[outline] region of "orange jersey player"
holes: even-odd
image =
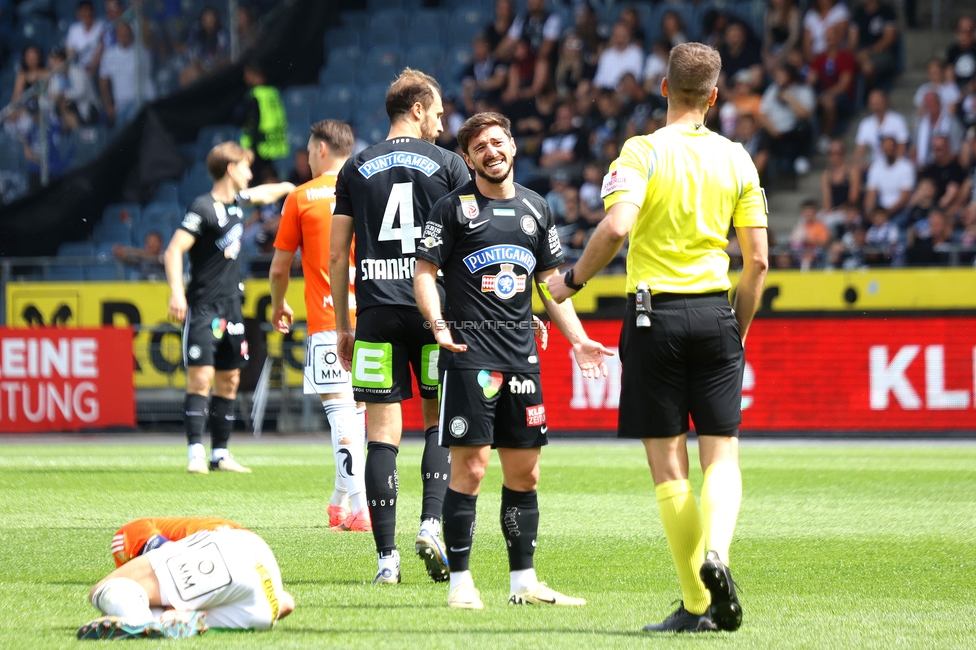
[[[307,318],[307,332],[304,377],[304,394],[318,394],[330,424],[336,466],[335,485],[328,509],[330,525],[335,530],[370,531],[371,523],[365,493],[364,464],[365,431],[364,412],[353,399],[350,374],[342,368],[337,355],[336,316],[329,274],[331,233],[337,175],[353,148],[353,135],[349,126],[338,120],[323,120],[312,125],[307,147],[313,179],[290,192],[284,204],[269,276],[272,304],[271,322],[277,331],[287,333],[290,329],[293,313],[285,299],[292,261],[299,248],[305,281],[304,295]],[[351,321],[355,307],[352,290],[354,273],[349,273],[349,317]],[[354,264],[354,255],[350,253],[350,267]]]
[[[159,517],[137,519],[122,526],[113,537],[111,551],[117,566],[121,566],[134,558],[157,548],[166,542],[180,540],[200,531],[207,530],[237,529],[246,530],[241,525],[226,519],[215,517]]]

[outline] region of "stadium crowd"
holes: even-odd
[[[972,263],[976,214],[976,157],[972,153],[976,123],[976,44],[972,17],[962,16],[947,51],[927,64],[927,80],[915,92],[916,115],[902,115],[888,107],[888,94],[904,65],[904,35],[891,3],[880,0],[756,0],[679,2],[571,2],[567,0],[426,0],[420,8],[402,0],[371,0],[368,11],[341,11],[340,25],[325,34],[326,59],[317,85],[283,90],[291,155],[264,171],[267,183],[280,178],[302,183],[308,174],[302,143],[312,118],[331,117],[349,121],[357,132],[357,151],[385,133],[382,97],[390,80],[405,65],[431,72],[444,86],[445,130],[438,144],[456,149],[455,131],[469,114],[494,109],[511,118],[519,150],[515,180],[544,195],[555,213],[567,258],[575,259],[604,214],[599,192],[602,177],[627,137],[654,132],[664,124],[666,103],[659,90],[671,47],[695,39],[718,48],[723,64],[718,105],[707,115],[707,126],[744,145],[771,191],[791,187],[827,156],[814,221],[807,202],[794,232],[774,242],[774,264],[781,268],[855,267],[863,265]],[[67,46],[47,55],[28,41],[6,62],[0,97],[14,99],[39,79],[47,79],[53,106],[48,151],[53,175],[78,164],[105,140],[106,126],[131,116],[134,96],[143,102],[211,72],[229,61],[226,15],[196,2],[198,24],[186,24],[179,0],[154,2],[141,27],[145,57],[122,52],[133,39],[125,20],[133,14],[118,0],[107,0],[96,6],[73,0],[0,1],[0,28],[23,35],[26,22],[51,21],[50,41]],[[36,186],[40,146],[36,111],[21,110],[5,121],[4,130],[20,138]],[[276,224],[273,206],[252,218],[249,253],[268,253]],[[269,2],[242,3],[235,23],[243,50],[257,37],[253,26]],[[928,203],[945,221],[944,234],[931,235]],[[893,135],[895,158],[889,161],[882,139]],[[153,67],[154,75],[135,75],[137,60]],[[76,19],[58,37],[69,4]],[[854,151],[844,150],[851,129],[856,129]],[[0,169],[0,187],[11,184],[10,174]],[[424,28],[429,36],[419,45],[413,36]],[[871,112],[859,123],[855,118],[864,107]],[[737,243],[729,246],[735,264]]]
[[[266,0],[240,1],[232,24],[228,29],[227,4],[157,0],[152,2],[113,0],[0,0],[0,108],[8,105],[0,137],[0,152],[5,163],[0,171],[0,194],[6,202],[41,185],[41,158],[46,152],[50,176],[55,178],[99,154],[114,133],[134,117],[142,105],[215,72],[232,62],[230,29],[236,30],[238,59],[258,40],[258,18],[274,4]],[[21,148],[26,162],[26,179],[17,175],[15,148]],[[46,130],[46,148],[41,141]]]

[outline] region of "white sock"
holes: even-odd
[[[469,583],[473,585],[473,580],[470,571],[451,571],[449,575],[450,577],[449,590],[452,590],[462,584]]]
[[[211,452],[211,456],[210,458],[211,462],[217,463],[221,460],[229,457],[229,451],[225,448],[214,448]]]
[[[149,603],[149,597],[144,587],[139,583],[129,578],[120,577],[106,581],[92,597],[92,604],[106,615],[120,617],[135,625],[141,625],[149,622],[154,619]]]
[[[349,501],[347,492],[339,486],[336,486],[330,500],[330,506],[347,506]],[[338,483],[338,476],[337,481]]]
[[[197,459],[202,459],[206,458],[204,446],[200,443],[196,443],[188,445],[188,460],[191,461]]]
[[[510,585],[512,593],[516,593],[522,590],[533,588],[538,585],[539,582],[533,567],[528,569],[513,571],[510,572]]]
[[[429,518],[422,520],[420,527],[420,533],[427,532],[436,537],[440,537],[441,531],[441,526],[439,521]]]
[[[366,507],[364,470],[365,472],[365,441],[364,418],[358,414],[355,401],[346,398],[323,401],[323,407],[330,423],[332,441],[336,467],[336,489],[345,491],[350,502],[351,512],[356,513]],[[346,440],[346,444],[340,444],[340,440]]]

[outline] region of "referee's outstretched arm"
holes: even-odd
[[[621,201],[612,206],[603,220],[598,224],[579,259],[573,268],[573,281],[578,285],[584,284],[609,263],[613,260],[636,221],[640,208],[637,204]],[[576,293],[576,290],[566,286],[563,275],[553,274],[547,282],[547,288],[555,303],[559,304]]]
[[[752,320],[760,305],[765,277],[768,269],[768,250],[767,229],[758,227],[736,227],[736,234],[741,248],[743,260],[743,271],[735,293],[734,304],[735,316],[740,328],[741,339],[744,344]]]

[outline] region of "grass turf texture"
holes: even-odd
[[[774,444],[746,441],[741,453],[745,496],[732,553],[732,566],[744,607],[744,624],[739,632],[689,636],[653,636],[639,632],[642,625],[663,620],[680,594],[658,517],[651,480],[638,444],[556,442],[544,450],[540,499],[542,517],[537,566],[540,577],[556,589],[589,599],[584,608],[509,607],[507,564],[499,523],[500,470],[494,458],[478,504],[480,518],[470,566],[487,608],[479,613],[446,608],[447,586],[431,584],[413,550],[420,509],[419,444],[405,443],[399,457],[400,494],[398,544],[403,554],[401,586],[369,585],[376,567],[370,534],[329,532],[324,508],[333,483],[332,454],[328,442],[237,445],[240,461],[256,470],[253,475],[187,476],[182,445],[169,445],[65,444],[0,445],[0,644],[4,648],[78,648],[74,631],[98,613],[85,601],[89,588],[114,567],[107,550],[115,529],[132,518],[155,515],[220,515],[236,520],[258,532],[277,554],[285,585],[295,597],[299,608],[271,633],[213,633],[180,642],[181,647],[216,648],[290,647],[543,648],[561,647],[884,648],[972,648],[976,642],[973,496],[976,492],[976,446],[969,444]],[[693,469],[692,480],[698,494],[702,473]],[[140,644],[169,647],[169,642],[144,641]]]

